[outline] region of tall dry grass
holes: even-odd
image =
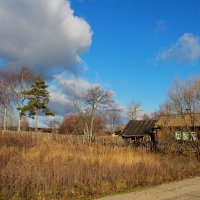
[[[63,140],[58,141],[53,138],[48,138],[31,135],[10,134],[0,134],[0,199],[67,199],[78,199],[84,197],[92,197],[106,193],[111,193],[117,191],[121,191],[140,186],[147,186],[154,185],[169,181],[200,174],[200,165],[192,157],[174,157],[165,155],[155,154],[139,150],[134,150],[130,148],[125,148],[114,146],[108,146],[97,144],[90,145],[86,144],[75,143]]]

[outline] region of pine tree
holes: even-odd
[[[34,119],[35,117],[36,121],[35,126],[35,131],[37,131],[38,125],[38,116],[40,112],[45,113],[45,115],[54,115],[54,113],[50,111],[48,107],[47,106],[50,97],[48,89],[47,90],[48,86],[45,83],[44,79],[40,76],[37,76],[35,82],[31,87],[29,90],[23,91],[23,94],[27,96],[27,100],[28,100],[26,105],[22,107],[18,108],[21,112],[21,116],[28,114],[28,116]]]

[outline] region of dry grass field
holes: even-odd
[[[195,158],[150,153],[143,150],[134,150],[129,147],[108,146],[99,144],[83,144],[67,141],[69,140],[58,140],[54,138],[50,138],[33,135],[13,134],[0,134],[0,199],[4,200],[35,199],[61,199],[65,200],[72,199],[89,199],[101,195],[120,191],[124,191],[138,187],[156,185],[161,183],[193,176],[200,174],[200,164],[196,162]]]

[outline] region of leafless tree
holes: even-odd
[[[109,123],[112,132],[113,132],[115,128],[120,122],[120,113],[121,109],[117,108],[117,106],[114,106],[114,107],[108,110],[108,116],[107,114],[108,121],[108,125]]]
[[[131,120],[136,120],[138,116],[138,111],[140,111],[141,102],[140,104],[140,102],[132,101],[129,105],[128,103],[127,109],[127,113],[130,121]]]
[[[144,120],[148,120],[152,118],[148,117],[150,116],[145,113],[142,118]]]
[[[85,92],[85,93],[81,99],[76,99],[74,102],[74,107],[79,113],[79,115],[81,119],[80,121],[83,128],[85,138],[86,138],[90,143],[93,135],[94,122],[95,118],[95,117],[98,113],[98,112],[108,108],[109,107],[113,104],[112,95],[113,94],[109,91],[101,89],[99,86],[95,86],[90,88]]]
[[[3,114],[4,112],[4,132],[7,128],[7,125],[8,111],[10,107],[11,103],[11,102],[14,98],[14,94],[13,96],[14,90],[14,78],[13,74],[2,71],[0,73],[0,103],[3,109],[4,109]]]
[[[24,117],[21,117],[21,125],[20,125],[22,130],[25,130],[26,131],[29,126],[29,122],[26,116],[22,116]]]
[[[54,130],[59,128],[62,122],[61,119],[55,118],[53,119],[51,119],[48,123],[48,125],[52,130],[54,133]]]
[[[168,96],[169,98],[164,105],[166,109],[169,113],[176,114],[185,114],[185,112],[187,109],[191,111],[193,113],[199,113],[200,111],[200,78],[186,80],[183,84],[177,77],[174,82],[174,85],[172,89],[168,92]]]
[[[31,85],[34,81],[34,76],[33,72],[29,69],[24,67],[23,66],[19,72],[15,74],[15,81],[14,92],[14,96],[17,108],[18,108],[22,107],[26,98],[26,97],[23,93],[23,91],[30,89]],[[21,112],[19,109],[18,113],[19,117],[18,118],[18,132],[20,132],[21,128]]]
[[[88,122],[89,114],[85,109],[85,103],[83,98],[81,98],[75,97],[72,102],[72,106],[75,111],[75,113],[71,116],[76,116],[80,119],[76,125],[76,128],[74,129],[81,130],[82,130],[84,135],[85,140],[88,140],[89,136],[88,133],[89,135],[89,124]]]
[[[155,120],[159,120],[160,118],[160,117],[172,114],[172,108],[171,101],[170,103],[168,99],[167,101],[166,101],[162,104],[160,105],[159,110],[156,111],[151,114],[151,119]]]

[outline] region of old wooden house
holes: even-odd
[[[159,130],[157,134],[158,136],[158,138],[165,138],[166,134],[169,134],[175,138],[173,139],[180,140],[189,140],[187,141],[197,140],[198,137],[199,139],[200,133],[200,114],[198,113],[183,113],[185,114],[177,115],[168,115],[160,117],[160,118],[157,123],[157,125],[159,128]]]
[[[187,112],[182,114],[176,115],[168,115],[162,116],[157,120],[130,120],[124,129],[121,133],[121,137],[126,141],[148,141],[152,143],[154,145],[160,141],[165,141],[163,140],[169,139],[183,141],[195,141],[199,139],[200,139],[200,113],[195,113]]]
[[[137,141],[148,141],[155,142],[156,140],[156,134],[158,126],[156,124],[157,120],[130,120],[126,127],[124,129],[121,134],[122,138],[126,140]]]

